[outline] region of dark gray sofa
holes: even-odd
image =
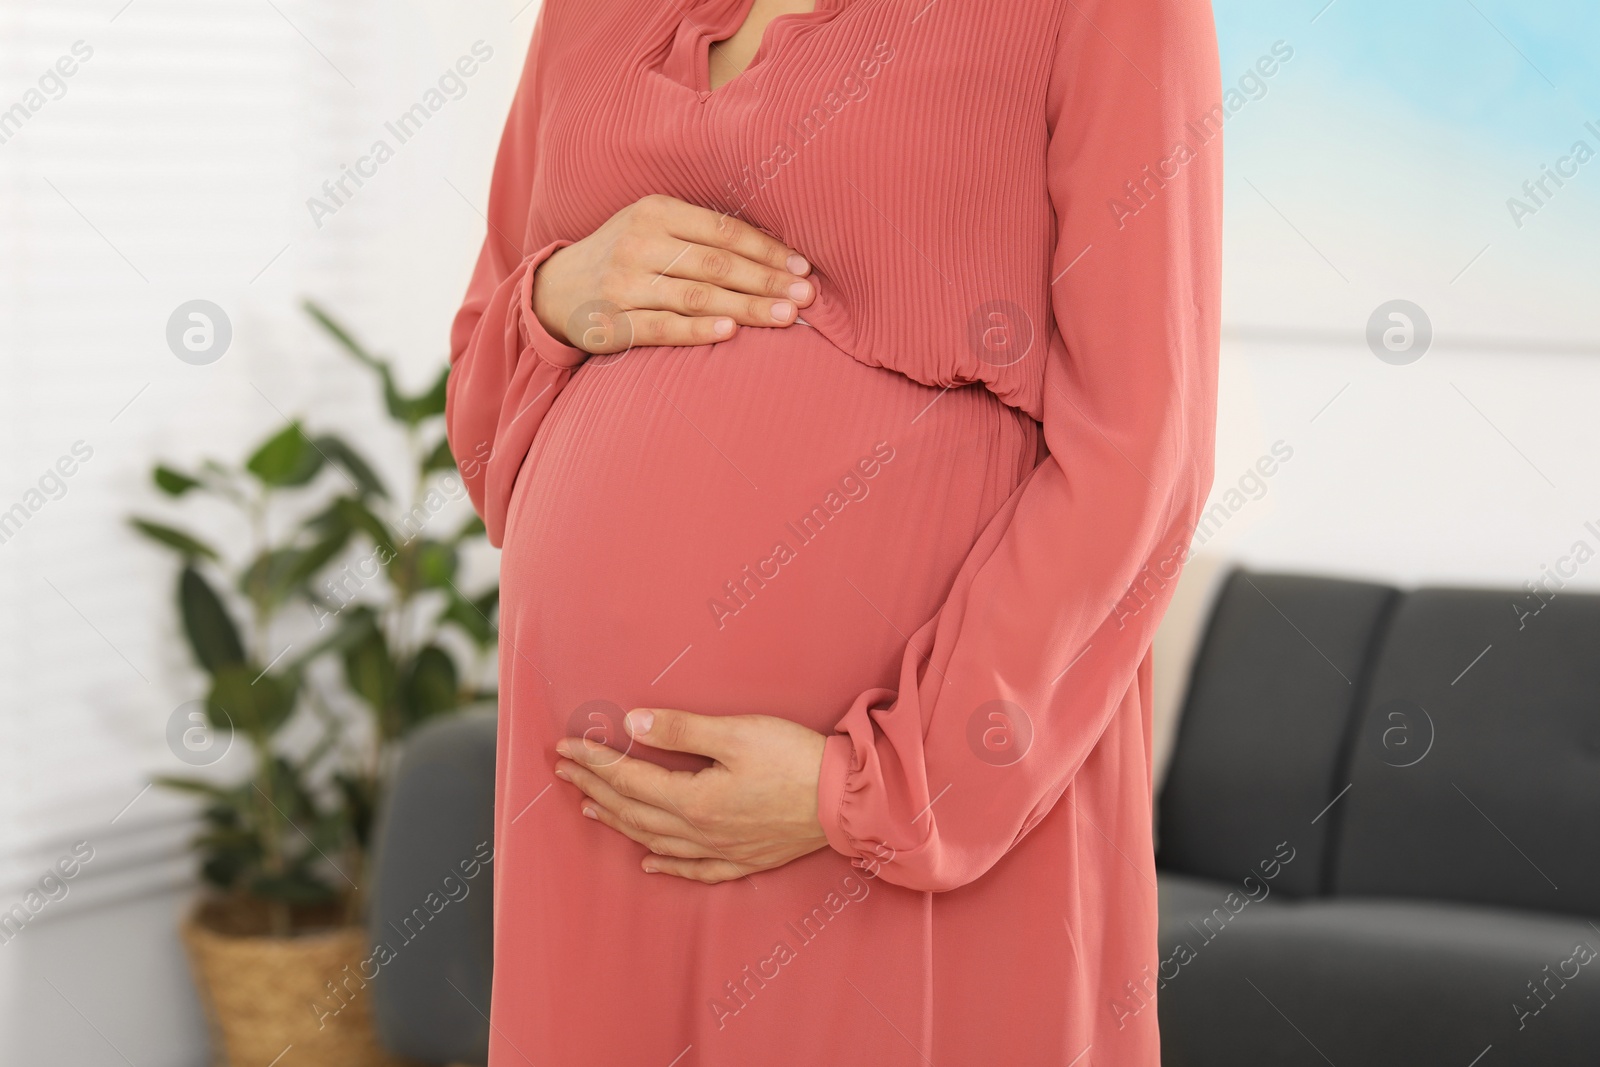
[[[1600,597],[1563,594],[1548,600],[1508,591],[1427,589],[1405,593],[1370,583],[1236,571],[1222,585],[1196,660],[1159,809],[1160,967],[1117,993],[1107,1008],[1122,1015],[1147,1010],[1157,993],[1166,1067],[1322,1067],[1482,1067],[1600,1065],[1600,955],[1600,896]],[[495,720],[475,714],[431,725],[408,744],[380,819],[371,918],[373,936],[398,947],[374,983],[380,1033],[394,1052],[428,1063],[483,1063],[486,1051],[492,908],[487,871],[435,913],[423,904],[491,832]]]
[[[1239,571],[1223,584],[1197,658],[1159,806],[1160,934],[1159,1012],[1167,1067],[1345,1065],[1395,1067],[1600,1064],[1600,597],[1450,589],[1397,590],[1364,583]]]

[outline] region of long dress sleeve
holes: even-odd
[[[1068,0],[1058,38],[1048,97],[1048,188],[1056,223],[1050,302],[1055,326],[1045,353],[1042,429],[1049,453],[981,534],[937,615],[914,634],[903,656],[898,688],[861,693],[827,740],[818,795],[821,820],[831,846],[891,883],[929,892],[971,883],[998,862],[1061,798],[1119,709],[1140,706],[1129,699],[1170,596],[1212,478],[1219,311],[1222,111],[1214,28],[1207,0]]]
[[[446,412],[447,436],[475,508],[484,520],[491,545],[501,546],[514,481],[539,426],[561,388],[588,353],[549,334],[532,310],[532,283],[539,264],[571,241],[558,239],[530,252],[525,250],[535,169],[542,88],[545,8],[540,8],[525,65],[507,118],[492,175],[486,234],[465,298],[453,321]]]

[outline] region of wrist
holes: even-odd
[[[550,264],[565,249],[558,249],[539,264],[530,285],[530,309],[545,332],[555,340],[568,346],[572,344],[566,333],[566,325],[557,311],[552,305],[550,280],[547,270]]]

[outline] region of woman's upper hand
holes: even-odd
[[[818,817],[817,793],[825,736],[789,720],[767,716],[704,716],[671,709],[635,709],[625,718],[632,741],[656,748],[707,755],[717,763],[698,772],[670,771],[650,761],[633,758],[586,739],[567,738],[558,743],[556,773],[583,791],[582,812],[650,849],[642,864],[644,868],[710,884],[777,867],[828,845]]]
[[[748,223],[666,195],[649,195],[620,210],[592,234],[553,253],[538,267],[533,286],[533,311],[550,335],[593,354],[610,354],[637,345],[701,345],[727,339],[740,326],[788,326],[815,297],[815,285],[804,277],[811,268],[802,256]]]

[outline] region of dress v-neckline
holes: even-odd
[[[832,14],[849,0],[815,0],[814,10],[782,13],[772,18],[764,28],[758,46],[745,67],[731,78],[713,89],[710,84],[709,55],[712,44],[732,37],[747,22],[757,0],[710,0],[685,14],[681,28],[690,27],[688,58],[688,84],[702,104],[747,80],[770,55],[779,34],[792,24],[803,24]]]

